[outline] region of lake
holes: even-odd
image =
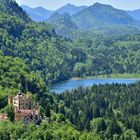
[[[58,83],[51,86],[50,89],[51,92],[61,93],[65,91],[65,90],[69,90],[77,88],[81,86],[84,87],[91,86],[95,84],[97,85],[102,84],[107,84],[105,83],[110,84],[114,83],[123,84],[129,84],[134,83],[140,80],[140,79],[136,79],[120,78],[109,78],[97,79],[93,78],[95,79],[79,79],[77,80],[73,79]]]

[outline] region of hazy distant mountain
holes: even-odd
[[[73,15],[82,10],[86,8],[86,6],[77,6],[70,4],[68,4],[64,6],[55,11],[45,9],[45,8],[40,7],[34,8],[30,8],[29,6],[23,5],[21,6],[26,12],[30,17],[31,19],[38,22],[39,21],[46,21],[52,14],[57,12],[57,13],[61,14],[68,13],[71,15]]]
[[[70,31],[71,32],[78,29],[77,25],[72,21],[72,17],[67,13],[62,14],[56,13],[55,13],[46,21],[49,23],[55,28],[56,32],[58,35],[68,37],[67,34],[68,36]]]
[[[59,9],[55,11],[53,11],[47,10],[41,7],[36,8],[32,8],[23,5],[22,7],[28,14],[31,18],[32,20],[39,21],[46,21],[50,23],[55,29],[57,34],[65,37],[74,36],[75,34],[79,34],[79,30],[83,32],[85,30],[94,32],[95,33],[114,34],[118,33],[119,34],[123,34],[128,33],[137,32],[138,28],[140,28],[140,22],[136,20],[132,17],[125,11],[118,9],[113,8],[112,6],[98,3],[96,3],[93,5],[88,7],[84,6],[76,6],[69,4],[66,5]]]
[[[23,8],[30,17],[31,19],[38,22],[41,21],[46,21],[53,13],[53,11],[44,9],[45,8],[39,7],[35,8],[31,8],[25,5],[20,6]]]
[[[79,28],[87,30],[92,29],[96,29],[110,27],[118,25],[129,26],[136,24],[137,24],[137,21],[136,21],[131,17],[124,11],[122,10],[116,9],[109,5],[99,4],[101,3],[95,3],[95,4],[77,13],[73,16],[73,18],[75,22],[78,26]]]
[[[56,12],[61,14],[66,13],[70,13],[68,14],[73,15],[82,10],[86,8],[86,6],[77,6],[70,4],[68,4],[62,7],[57,10],[56,11]]]
[[[138,20],[140,20],[140,9],[136,10],[130,11],[126,11],[130,16]]]

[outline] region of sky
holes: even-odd
[[[38,7],[40,6],[46,8],[46,9],[55,10],[69,3],[72,4],[79,6],[82,5],[88,5],[86,6],[92,5],[97,2],[104,4],[108,4],[111,5],[116,8],[120,9],[129,10],[140,9],[140,0],[16,0],[16,2],[20,5],[27,5],[33,8],[34,7]]]

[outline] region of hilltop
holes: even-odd
[[[78,29],[77,25],[73,22],[72,17],[67,13],[62,14],[56,13],[55,13],[46,21],[49,23],[54,27],[57,34],[61,36],[66,37],[68,38],[70,33]]]
[[[32,8],[28,7],[30,6],[23,5],[21,6],[24,11],[26,11],[26,12],[30,17],[31,19],[38,22],[42,21],[46,21],[53,13],[55,11],[45,9],[45,8],[40,7]]]
[[[140,20],[140,9],[136,9],[138,10],[132,10],[126,11],[129,15],[137,20]]]
[[[74,15],[73,14],[73,18],[75,22],[78,26],[79,28],[87,30],[99,29],[106,28],[110,28],[114,26],[114,28],[118,26],[127,26],[136,27],[137,24],[140,24],[140,22],[137,21],[128,15],[125,11],[113,8],[112,6],[98,3],[95,3],[95,4],[79,12]]]
[[[87,7],[88,6],[76,6],[72,4],[68,4],[60,8],[55,11],[56,12],[60,14],[68,13],[68,14],[72,16],[73,15],[80,11],[81,11]]]
[[[118,9],[113,8],[112,6],[98,3],[95,3],[94,5],[87,7],[82,10],[71,16],[70,15],[65,18],[64,19],[64,14],[54,14],[46,21],[49,23],[55,28],[56,32],[58,35],[72,39],[81,37],[81,39],[84,34],[89,34],[90,36],[94,36],[95,34],[99,35],[97,34],[110,35],[108,36],[115,35],[132,34],[136,34],[140,32],[139,29],[140,22],[136,20],[127,14],[125,11]],[[75,27],[77,28],[72,28]]]
[[[21,6],[24,11],[29,15],[31,19],[37,22],[45,21],[49,18],[54,14],[57,13],[62,14],[67,13],[72,16],[73,15],[82,10],[87,7],[85,6],[77,6],[70,4],[66,4],[68,5],[65,5],[60,8],[56,10],[49,10],[42,7],[40,7],[32,8],[26,5],[23,5]]]

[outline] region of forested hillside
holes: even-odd
[[[137,24],[139,25],[139,22],[135,20],[124,11],[122,10],[116,9],[113,7],[112,6],[98,3],[93,4],[95,5],[90,6],[83,10],[79,12],[74,15],[73,14],[73,18],[75,22],[79,27],[81,29],[90,30],[95,29],[99,29],[100,31],[100,27],[102,29],[106,28],[110,28],[116,25],[117,28],[117,25],[122,25],[127,26],[138,27]]]
[[[85,56],[86,60],[85,64],[83,63],[76,63],[74,68],[73,73],[76,76],[83,76],[96,75],[100,75],[116,73],[121,73],[119,74],[128,73],[140,73],[140,63],[139,65],[140,58],[139,60],[140,54],[140,35],[123,35],[125,36],[120,36],[114,37],[116,36],[110,37],[106,36],[100,36],[93,38],[81,39],[76,42],[76,44],[80,44],[80,48],[85,52],[87,52],[89,53]]]
[[[140,97],[140,82],[135,84],[127,85],[114,84],[110,85],[95,85],[91,87],[85,88],[80,87],[80,88],[71,91],[67,91],[64,93],[59,95],[53,94],[54,95],[44,94],[41,95],[37,94],[35,96],[37,100],[43,108],[42,108],[47,114],[48,119],[44,120],[40,125],[30,124],[27,125],[21,122],[16,122],[14,123],[10,121],[0,122],[0,137],[2,140],[13,139],[21,139],[19,140],[28,139],[32,139],[34,140],[39,139],[44,140],[49,139],[53,139],[62,140],[60,139],[69,140],[73,139],[76,140],[107,140],[105,139],[111,140],[115,139],[120,140],[140,140],[140,132],[139,128],[140,124],[140,109],[139,111],[140,103],[139,101]],[[5,111],[11,114],[6,102],[6,98],[4,95],[0,97],[0,107],[2,108],[0,111],[1,112]]]
[[[132,74],[136,73],[139,74],[140,66],[139,62],[140,52],[140,34],[124,35],[109,36],[101,35],[97,35],[87,32],[85,37],[85,34],[81,32],[83,36],[77,33],[77,40],[73,41],[57,36],[54,29],[50,25],[46,23],[36,23],[30,20],[20,7],[14,2],[7,0],[5,1],[1,1],[0,6],[1,6],[0,23],[0,47],[2,56],[9,56],[10,59],[14,59],[16,58],[21,59],[26,66],[30,72],[35,74],[35,77],[41,78],[42,84],[43,85],[65,80],[73,76],[79,76],[77,77],[86,76],[91,76],[109,74],[118,74],[128,73]],[[63,18],[59,18],[60,22],[66,26],[70,26],[72,28],[78,28],[72,21],[70,25],[67,19],[71,17],[67,14],[63,14]],[[13,11],[11,10],[14,6]]]
[[[139,66],[140,68],[139,59],[139,35],[127,36],[118,37],[114,37],[94,36],[88,36],[88,33],[86,38],[78,40],[74,42],[70,40],[59,37],[55,34],[55,30],[51,26],[46,23],[36,23],[31,21],[17,4],[12,2],[8,3],[2,1],[0,5],[3,7],[3,11],[6,10],[6,12],[1,12],[0,17],[1,15],[0,22],[1,27],[0,34],[0,47],[2,55],[6,56],[17,57],[23,60],[27,66],[29,70],[35,73],[36,77],[41,77],[43,82],[46,84],[53,83],[58,81],[65,80],[73,76],[92,76],[100,74],[122,73],[139,73]],[[72,23],[70,24],[65,21],[70,16],[64,14],[64,24],[67,26],[71,26],[76,29],[76,25]],[[14,6],[19,8],[15,8],[14,8],[13,12],[8,12],[9,8],[7,7],[14,7]],[[15,12],[16,9],[20,11]]]
[[[138,84],[127,85],[123,85],[115,84],[110,85],[106,84],[107,85],[101,85],[97,86],[95,85],[91,87],[85,88],[80,87],[80,88],[71,91],[67,91],[62,94],[58,95],[57,99],[60,104],[59,112],[63,114],[75,125],[78,130],[87,130],[93,133],[98,133],[100,136],[102,140],[108,139],[109,140],[115,140],[113,139],[122,140],[136,140],[140,139],[140,108],[140,83],[136,83]]]
[[[16,3],[8,0],[4,1],[1,1],[0,6],[2,7],[0,17],[0,47],[2,55],[7,56],[11,56],[11,58],[17,57],[23,60],[30,70],[30,71],[35,72],[37,77],[42,77],[43,81],[46,83],[56,82],[62,80],[68,79],[71,75],[70,71],[72,71],[75,61],[79,61],[76,55],[71,53],[71,49],[75,47],[74,46],[71,41],[61,38],[56,35],[54,30],[51,26],[46,23],[36,23],[31,21],[26,15],[21,8],[18,7]],[[11,8],[15,6],[17,8],[13,8],[13,13]],[[72,59],[75,58],[75,60]]]
[[[77,25],[73,22],[72,17],[67,13],[62,14],[56,13],[55,13],[46,21],[49,23],[54,27],[57,34],[61,36],[66,38],[70,38],[70,34],[78,30],[78,29]]]
[[[74,32],[75,36],[75,41],[60,37],[55,33],[55,29],[47,23],[37,23],[32,21],[26,14],[13,0],[0,0],[0,113],[7,113],[9,120],[0,122],[0,139],[3,140],[32,140],[47,140],[102,140],[106,139],[111,140],[117,139],[124,140],[140,140],[140,109],[139,111],[140,106],[139,102],[140,84],[138,83],[131,85],[120,85],[116,84],[110,85],[102,85],[90,87],[85,89],[81,88],[68,92],[68,91],[63,94],[57,95],[49,92],[48,87],[49,84],[68,79],[74,76],[82,77],[85,76],[95,76],[107,74],[122,74],[126,73],[133,74],[140,74],[140,34],[123,35],[117,34],[116,36],[98,35],[91,32],[84,32],[82,31]],[[14,122],[13,108],[8,105],[8,96],[18,94],[16,93],[23,92],[32,97],[32,100],[39,104],[39,112],[43,119],[41,123],[37,125],[33,124],[26,124],[22,122]],[[65,15],[63,20],[70,15]],[[70,25],[66,21],[64,25]]]

